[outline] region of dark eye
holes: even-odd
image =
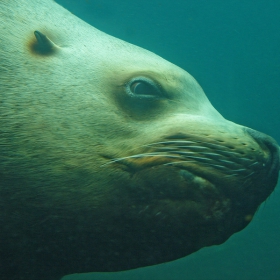
[[[137,95],[154,95],[158,94],[158,92],[156,88],[152,85],[146,82],[142,81],[134,81],[130,86],[130,88],[131,92]]]
[[[127,86],[127,90],[130,95],[133,95],[137,97],[145,97],[149,98],[154,97],[159,97],[161,96],[161,92],[158,85],[156,83],[149,79],[143,77],[139,77],[130,81]]]

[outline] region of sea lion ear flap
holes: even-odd
[[[32,48],[33,51],[38,54],[43,55],[50,55],[54,53],[59,47],[54,43],[45,35],[39,31],[35,30],[37,31],[34,31],[34,34],[36,38],[36,40],[33,45]]]

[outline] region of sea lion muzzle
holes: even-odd
[[[272,180],[275,181],[275,177],[277,178],[280,167],[280,152],[279,147],[276,141],[270,137],[262,133],[252,129],[248,128],[244,128],[247,133],[262,147],[264,145],[268,148],[269,152],[269,155],[268,162],[264,164],[266,165],[269,171],[267,176],[268,180]]]

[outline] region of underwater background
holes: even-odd
[[[183,0],[57,0],[57,2],[85,21],[104,32],[154,52],[186,70],[195,77],[216,109],[226,118],[232,121],[255,129],[270,135],[280,143],[280,1],[274,0],[197,0],[193,1]],[[151,279],[170,280],[211,280],[254,280],[280,280],[280,183],[271,196],[260,208],[249,226],[242,231],[235,234],[224,244],[205,248],[189,256],[169,263],[119,273],[96,273],[78,274],[64,277],[63,280],[147,280]]]

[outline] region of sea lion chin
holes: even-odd
[[[52,1],[46,0],[20,0],[16,1],[1,1],[0,6],[4,27],[1,32],[0,65],[1,76],[0,131],[0,223],[1,257],[0,272],[1,279],[55,280],[67,274],[95,271],[117,271],[157,264],[177,259],[192,253],[203,247],[223,243],[234,233],[244,228],[252,219],[259,205],[269,196],[276,186],[279,170],[279,146],[271,137],[224,119],[211,104],[195,79],[185,71],[150,52],[107,35],[85,23]]]

